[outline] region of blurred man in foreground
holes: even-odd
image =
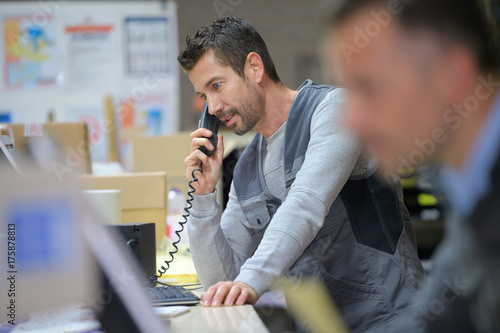
[[[350,91],[350,100],[346,117],[347,126],[355,131],[379,157],[385,169],[394,170],[400,167],[417,166],[425,160],[436,162],[441,168],[440,179],[451,206],[446,227],[446,236],[436,256],[436,263],[430,282],[424,289],[422,296],[416,299],[411,314],[399,328],[393,330],[400,332],[494,332],[500,327],[500,167],[500,110],[498,62],[485,17],[478,3],[472,0],[424,0],[416,1],[348,0],[341,5],[332,20],[332,33],[329,39],[340,80]]]

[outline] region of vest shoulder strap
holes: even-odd
[[[300,169],[303,163],[310,139],[311,134],[310,131],[312,117],[319,104],[323,101],[327,94],[335,88],[331,86],[318,84],[308,80],[299,88],[300,92],[296,97],[288,116],[285,138],[284,157],[285,181],[287,187],[290,187],[297,173]]]

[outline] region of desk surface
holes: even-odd
[[[269,332],[252,306],[250,305],[214,308],[198,305],[190,307],[190,312],[165,321],[166,328],[173,333],[193,333],[204,332],[208,333],[217,332]]]
[[[190,311],[173,318],[167,319],[160,319],[164,324],[166,331],[170,333],[195,333],[204,332],[208,333],[217,332],[231,333],[232,332],[269,332],[252,306],[248,305],[240,306],[214,308],[198,305],[189,307]],[[98,332],[100,325],[95,319],[92,311],[83,307],[81,304],[77,303],[39,311],[33,313],[28,317],[21,320],[14,326],[7,323],[0,323],[0,332],[8,332],[13,333],[17,332],[32,333],[48,332],[55,333],[63,333],[68,332],[68,326],[72,326],[72,332]]]

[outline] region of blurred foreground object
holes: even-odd
[[[313,280],[291,280],[283,279],[278,283],[278,287],[282,287],[284,290],[289,310],[294,318],[298,319],[301,325],[315,333],[345,333],[349,332],[338,310],[322,284]]]
[[[9,165],[2,163],[0,170],[0,253],[5,254],[0,257],[2,280],[0,293],[1,303],[9,306],[8,311],[1,311],[0,321],[15,324],[32,311],[75,301],[85,301],[96,287],[97,273],[91,259],[90,253],[82,238],[82,224],[80,220],[83,214],[78,192],[41,172],[30,168],[20,176],[12,176]]]
[[[70,175],[62,182],[51,172],[51,163],[59,158],[59,150],[46,136],[29,143],[30,156],[25,169],[12,175],[13,164],[0,160],[0,214],[1,246],[7,249],[7,255],[0,258],[0,268],[7,276],[8,284],[1,284],[1,303],[9,306],[0,319],[0,331],[9,330],[12,326],[22,323],[45,326],[35,322],[36,315],[35,311],[77,302],[94,311],[106,332],[152,332],[163,331],[163,327],[153,312],[143,288],[147,279],[141,271],[137,261],[121,242],[118,233],[104,228],[102,215],[84,199],[80,184]]]

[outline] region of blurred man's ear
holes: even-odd
[[[443,76],[440,89],[445,98],[452,104],[462,104],[467,95],[471,93],[477,83],[477,76],[480,74],[477,60],[472,52],[468,48],[461,46],[451,46],[445,53],[441,62],[442,70],[440,71]]]

